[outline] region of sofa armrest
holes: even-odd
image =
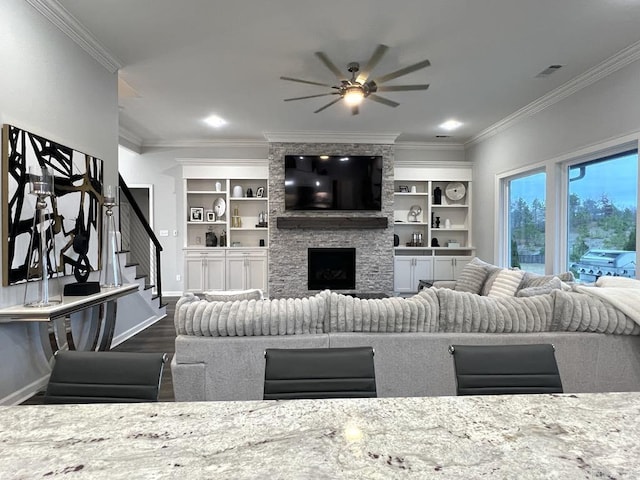
[[[442,288],[455,289],[456,284],[456,280],[441,280],[439,281],[434,281],[433,283],[433,287],[436,288]]]

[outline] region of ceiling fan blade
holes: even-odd
[[[356,80],[359,84],[364,84],[368,78],[371,72],[375,67],[388,49],[387,45],[379,44],[369,60],[366,65],[361,71]]]
[[[359,107],[357,105],[353,105],[355,106],[352,106],[351,111],[352,115],[358,115],[359,113]]]
[[[387,86],[378,86],[377,89],[378,92],[406,91],[421,90],[426,90],[429,88],[429,84],[418,84],[416,85],[409,85]]]
[[[324,96],[333,95],[339,95],[339,92],[330,92],[332,93],[327,93],[312,95],[299,97],[289,98],[284,99],[284,101],[292,101],[306,99]]]
[[[332,88],[333,86],[328,84],[300,79],[292,78],[291,77],[281,76],[280,79],[290,81],[307,84],[321,86]]]
[[[324,52],[315,52],[315,54],[323,63],[328,69],[332,71],[338,80],[342,81],[345,77],[344,75],[336,66],[327,56]]]
[[[343,98],[341,97],[327,104],[312,113],[318,113],[329,107],[338,102]]]
[[[390,100],[380,96],[373,94],[369,94],[366,98],[391,107],[396,107],[400,105],[399,103]]]
[[[385,75],[375,78],[373,81],[378,84],[394,79],[412,72],[430,66],[430,60],[424,60],[424,61],[411,65]]]

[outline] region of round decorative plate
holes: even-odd
[[[213,204],[213,208],[216,215],[216,218],[219,219],[223,216],[226,210],[226,203],[224,199],[225,198],[219,197],[217,198],[216,198]]]
[[[445,194],[448,199],[455,201],[461,200],[465,196],[466,192],[466,189],[463,183],[457,182],[452,182],[447,184],[445,188]]]

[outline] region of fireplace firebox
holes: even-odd
[[[355,248],[308,248],[308,289],[312,290],[333,289],[337,290],[342,289],[355,289],[356,264],[355,255]]]

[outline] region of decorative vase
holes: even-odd
[[[442,202],[442,189],[441,191],[440,187],[436,187],[434,191],[434,195],[433,202],[434,205],[440,205]]]
[[[209,227],[209,229],[206,233],[206,246],[209,247],[213,247],[217,246],[218,241],[214,231],[213,231],[212,227]]]
[[[233,187],[232,196],[232,197],[237,198],[242,198],[244,195],[243,187],[240,185],[236,185]]]

